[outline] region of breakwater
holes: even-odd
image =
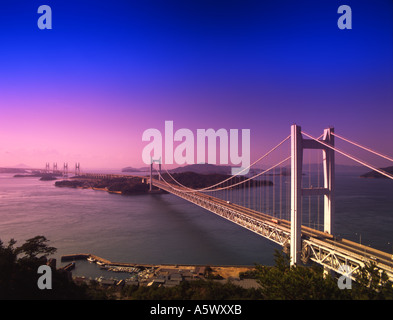
[[[64,262],[79,260],[87,260],[108,267],[140,268],[141,270],[146,269],[152,269],[159,270],[167,268],[188,269],[192,269],[209,268],[212,270],[225,274],[236,276],[241,272],[255,269],[255,266],[251,266],[227,265],[212,265],[194,264],[190,265],[186,264],[153,264],[118,262],[114,262],[92,254],[86,253],[80,253],[76,254],[65,255],[61,256],[61,261]]]

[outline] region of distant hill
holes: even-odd
[[[169,170],[168,171],[172,173],[194,172],[195,173],[208,174],[212,173],[217,174],[230,174],[231,172],[231,166],[222,166],[210,164],[191,164],[193,165],[188,165]],[[127,167],[126,167],[121,170],[123,172],[148,172],[150,169],[150,167],[145,167],[137,168],[131,166]],[[157,168],[157,165],[154,166]]]
[[[139,169],[132,167],[126,167],[121,170],[123,172],[139,172]]]
[[[26,173],[28,172],[24,169],[7,168],[0,168],[0,173]]]
[[[102,178],[94,179],[82,176],[78,176],[68,180],[56,181],[55,184],[56,187],[88,188],[126,195],[145,194],[149,193],[149,185],[142,182],[140,178],[133,177],[111,178]],[[223,181],[230,177],[230,175],[218,174],[200,174],[192,172],[185,172],[183,173],[176,173],[170,174],[174,179],[185,186],[196,189],[208,187]],[[273,182],[266,180],[250,180],[246,183],[248,187],[272,186]],[[234,185],[236,184],[247,179],[246,177],[238,177],[228,181],[220,187],[227,187],[233,184],[233,188],[240,188],[244,185]],[[162,176],[166,182],[174,183],[172,179],[166,172]]]
[[[136,168],[132,167],[126,167],[121,170],[123,172],[145,172],[149,170],[149,167]]]
[[[191,172],[201,174],[216,174],[231,175],[232,170],[233,166],[227,165],[201,164],[190,164],[192,165],[187,165],[168,170],[171,173],[180,173]],[[336,172],[356,173],[360,174],[364,172],[364,167],[359,166],[355,166],[336,164],[335,166]],[[274,171],[267,172],[266,176],[272,175],[276,175],[280,174],[289,176],[291,170],[290,166],[286,166],[281,168],[277,167]],[[310,169],[312,173],[313,172],[317,172],[318,170],[322,172],[322,163],[318,166],[317,164],[313,164],[309,165],[304,162],[303,171],[305,175]],[[149,172],[150,167],[135,168],[130,166],[122,169],[122,172]],[[254,175],[268,168],[256,168],[252,167],[247,175],[248,176]],[[265,165],[268,167],[270,165]],[[154,166],[157,168],[157,165]]]
[[[191,172],[201,174],[213,174],[232,175],[232,170],[233,166],[226,165],[226,166],[221,165],[205,164],[191,164],[193,165],[188,165],[169,170],[167,170],[171,173],[180,173]],[[245,175],[247,176],[254,175],[262,171],[263,171],[263,169],[255,168],[251,168],[247,174]]]
[[[191,164],[193,165],[188,165],[169,170],[167,170],[171,173],[179,173],[190,172],[202,174],[230,174],[231,172],[231,166],[221,166],[210,164]]]
[[[14,166],[7,166],[10,168],[24,168],[28,169],[31,168],[31,167],[23,163],[19,163],[21,164],[18,164]]]
[[[335,167],[335,172],[340,173],[359,173],[359,174],[364,172],[364,166],[359,166],[349,165],[337,164],[336,162]],[[322,161],[319,165],[315,163],[308,164],[304,159],[303,162],[303,173],[307,173],[310,169],[311,172],[315,172],[320,171],[321,173],[323,169],[323,165]],[[284,167],[287,169],[290,174],[291,167],[290,165]]]
[[[365,178],[387,178],[387,177],[375,171],[371,171],[361,175],[360,177]],[[389,166],[389,167],[382,168],[378,168],[388,173],[393,174],[393,166]]]

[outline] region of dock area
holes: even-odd
[[[154,270],[159,273],[160,272],[168,269],[185,270],[196,272],[203,277],[205,272],[200,271],[209,269],[214,274],[221,275],[224,279],[229,278],[238,277],[240,272],[246,272],[255,269],[255,266],[237,266],[235,265],[231,266],[199,265],[195,264],[191,265],[177,264],[153,264],[121,262],[114,262],[90,253],[79,253],[61,256],[61,261],[64,262],[80,260],[86,260],[97,263],[99,265],[108,269],[115,270],[139,269],[143,270],[146,269]]]
[[[148,264],[134,263],[114,262],[92,254],[84,253],[65,255],[60,258],[62,262],[72,261],[75,266],[75,260],[86,260],[92,263],[96,263],[102,269],[109,271],[125,273],[129,273],[129,278],[124,280],[116,280],[116,277],[106,278],[102,276],[95,279],[102,286],[116,286],[123,285],[146,286],[157,286],[172,287],[178,285],[184,281],[188,281],[212,279],[216,281],[224,283],[228,281],[244,288],[258,288],[259,285],[255,279],[240,279],[240,273],[254,270],[256,266],[223,266],[201,265],[165,264]],[[76,283],[90,282],[90,280],[80,276],[73,278]],[[72,270],[71,264],[66,265]]]
[[[75,254],[65,255],[61,256],[61,261],[64,262],[78,260],[90,260],[95,262],[101,265],[111,266],[126,267],[138,267],[151,268],[155,266],[151,264],[126,263],[122,262],[113,262],[111,261],[95,255],[87,253],[77,253],[79,254]]]
[[[61,261],[63,262],[76,260],[80,260],[87,259],[90,255],[91,254],[87,254],[81,253],[82,254],[77,254],[65,255],[61,256]]]

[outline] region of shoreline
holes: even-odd
[[[66,255],[61,256],[61,262],[69,262],[77,260],[86,260],[91,259],[90,261],[106,267],[102,268],[111,268],[115,267],[124,268],[130,268],[153,269],[157,272],[159,272],[164,269],[196,271],[194,270],[203,269],[210,270],[210,274],[220,276],[224,279],[235,278],[239,278],[239,273],[255,270],[255,266],[243,265],[221,265],[199,264],[177,264],[165,263],[153,264],[141,263],[121,262],[117,262],[111,261],[101,257],[88,253],[80,253],[76,254],[72,254]],[[199,274],[204,277],[205,275],[204,273],[203,275]]]
[[[116,181],[116,179],[109,179],[108,181],[100,179],[79,177],[74,179],[74,178],[63,180],[56,181],[54,186],[60,188],[85,189],[97,191],[103,191],[111,194],[115,194],[127,196],[142,195],[161,193],[163,194],[168,192],[155,188],[150,192],[148,184],[142,182],[138,182],[139,178],[132,177],[134,178],[129,181]]]

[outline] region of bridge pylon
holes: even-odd
[[[149,189],[150,193],[152,190],[152,183],[153,173],[152,175],[153,167],[153,163],[155,162],[159,164],[159,181],[161,181],[161,156],[159,159],[155,160],[154,161],[152,157],[151,159],[150,170],[150,174]]]
[[[332,227],[334,215],[334,181],[335,169],[334,171],[335,161],[334,150],[312,139],[303,139],[301,131],[301,127],[297,125],[292,125],[291,128],[291,226],[290,251],[291,265],[297,265],[300,261],[300,256],[302,248],[301,231],[301,205],[303,196],[324,195],[324,232],[332,234]],[[323,158],[323,168],[324,188],[302,188],[303,164],[303,149],[318,149],[322,150]],[[323,138],[320,140],[330,146],[334,147],[334,128],[329,128],[324,130]]]
[[[80,175],[80,163],[79,162],[75,164],[75,175],[78,176]]]
[[[64,177],[68,177],[68,163],[64,163],[63,168],[63,175]]]

